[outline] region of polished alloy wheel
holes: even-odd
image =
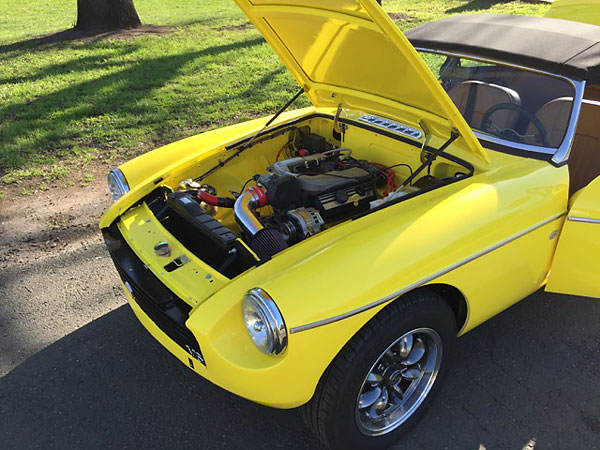
[[[383,352],[372,366],[364,380],[356,402],[356,420],[358,427],[363,434],[374,436],[385,434],[397,428],[409,418],[425,400],[437,377],[442,359],[442,339],[437,332],[429,328],[419,328],[406,333],[395,341]]]

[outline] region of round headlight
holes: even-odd
[[[126,179],[124,175],[120,169],[113,169],[108,175],[107,179],[109,189],[113,197],[114,201],[116,201],[119,199],[129,191],[129,187]]]
[[[281,353],[287,345],[287,333],[285,324],[282,316],[274,301],[264,290],[256,288],[249,291],[245,296],[242,303],[242,311],[244,323],[252,341],[259,350],[268,355],[276,355]]]

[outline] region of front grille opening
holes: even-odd
[[[195,359],[203,363],[204,361],[199,345],[193,334],[185,325],[192,308],[171,291],[146,268],[142,262],[124,240],[117,227],[114,223],[109,230],[103,230],[104,238],[116,268],[125,285],[130,289],[135,302],[154,323],[162,331],[179,346],[185,350]]]

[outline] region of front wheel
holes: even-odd
[[[457,329],[453,312],[444,300],[432,291],[421,290],[409,294],[383,309],[352,338],[332,363],[323,377],[312,400],[300,409],[304,420],[327,447],[334,449],[374,449],[385,448],[393,444],[419,419],[439,389],[446,375],[456,339]]]

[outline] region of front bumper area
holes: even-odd
[[[268,281],[279,268],[265,264],[233,280],[226,279],[193,254],[171,235],[143,203],[126,212],[109,227],[102,229],[110,253],[121,276],[126,296],[136,316],[153,337],[189,368],[209,381],[228,391],[252,401],[273,407],[286,409],[300,406],[310,400],[323,373],[341,348],[363,323],[365,318],[360,315],[306,332],[290,335],[286,350],[276,357],[263,354],[252,344],[244,325],[241,312],[241,302],[247,290],[258,286],[277,291]],[[173,257],[185,254],[191,261],[173,272],[162,271],[168,260],[155,255],[153,248],[156,242],[165,240],[171,244]],[[304,301],[305,290],[298,290],[290,295],[281,297],[295,303]]]
[[[192,332],[186,327],[185,323],[192,308],[168,289],[156,277],[142,262],[129,246],[121,234],[117,226],[113,226],[102,231],[109,252],[122,281],[125,293],[136,315],[148,329],[147,322],[149,322],[178,347],[187,353],[187,360],[183,359],[191,368],[195,368],[194,359],[205,366],[205,361],[197,341]],[[141,314],[147,319],[142,320]]]
[[[189,368],[209,381],[228,391],[252,401],[272,407],[287,409],[302,405],[311,398],[323,369],[317,364],[306,364],[307,359],[287,352],[276,358],[265,355],[253,346],[243,326],[239,309],[243,292],[239,292],[239,300],[233,307],[224,305],[230,302],[224,298],[217,302],[208,301],[193,307],[179,297],[148,267],[150,263],[145,262],[128,242],[130,237],[121,232],[120,222],[116,221],[110,228],[102,230],[109,252],[121,278],[125,295],[134,313],[140,322],[157,341]],[[316,343],[307,342],[308,347],[299,345],[311,355]],[[226,294],[227,299],[231,298],[231,294]],[[149,227],[143,220],[144,227]]]

